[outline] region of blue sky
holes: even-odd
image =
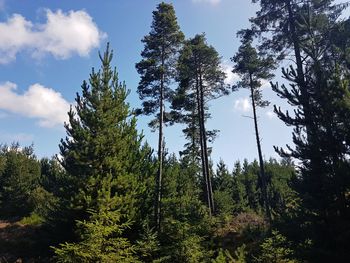
[[[131,93],[128,99],[132,107],[137,107],[141,104],[136,91],[139,78],[134,65],[140,60],[140,53],[143,48],[141,40],[150,30],[152,12],[160,1],[122,0],[109,0],[99,1],[74,0],[46,1],[0,0],[0,143],[9,143],[17,140],[23,145],[34,143],[35,151],[39,157],[49,157],[57,153],[60,139],[66,135],[62,124],[67,118],[68,105],[74,102],[76,92],[80,92],[80,86],[83,80],[88,78],[92,67],[99,67],[98,50],[103,50],[108,41],[115,53],[113,64],[118,68],[120,80],[124,80]],[[170,1],[174,5],[180,27],[187,37],[193,37],[195,34],[205,32],[209,44],[213,45],[222,57],[222,66],[228,74],[228,81],[233,81],[237,78],[230,73],[230,59],[239,47],[239,41],[235,36],[237,30],[247,27],[249,17],[253,16],[257,7],[246,0],[176,0]],[[242,115],[251,115],[247,90],[243,90],[209,103],[213,118],[208,123],[208,128],[222,130],[213,145],[212,159],[216,163],[221,157],[231,168],[236,160],[247,158],[252,161],[257,154],[252,120]],[[259,110],[259,120],[262,138],[262,144],[265,158],[277,157],[272,145],[283,146],[291,141],[291,130],[273,115],[271,107]],[[165,129],[166,145],[170,152],[179,152],[185,142],[181,132],[181,125]],[[156,149],[157,135],[151,132],[147,125],[149,118],[139,117],[138,126],[144,133],[147,140]],[[274,104],[286,106],[272,91],[267,84],[264,88],[264,96]]]

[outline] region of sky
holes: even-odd
[[[98,51],[103,51],[108,41],[114,52],[113,65],[117,67],[120,80],[125,82],[131,93],[128,98],[131,108],[139,107],[141,103],[136,92],[139,76],[135,69],[135,63],[141,60],[140,53],[143,49],[142,38],[149,33],[152,19],[152,12],[160,1],[143,0],[74,0],[46,1],[0,0],[0,143],[9,143],[17,141],[23,146],[33,144],[38,157],[50,157],[58,153],[60,139],[66,136],[63,124],[67,119],[67,112],[74,101],[77,92],[80,92],[83,80],[87,80],[92,67],[99,68]],[[222,58],[222,68],[227,74],[226,83],[234,83],[238,77],[231,73],[232,67],[230,60],[237,50],[240,43],[236,36],[236,31],[249,26],[249,18],[253,16],[258,7],[247,0],[173,0],[168,2],[174,5],[179,24],[187,39],[205,31],[208,43],[216,49]],[[216,164],[221,158],[231,169],[236,161],[246,158],[251,161],[257,157],[257,152],[252,119],[247,117],[252,116],[248,90],[241,90],[208,103],[213,117],[207,123],[208,129],[220,129],[219,137],[213,142],[212,160]],[[271,102],[271,106],[258,111],[264,158],[278,157],[272,146],[283,146],[287,143],[291,144],[291,129],[285,126],[275,115],[271,109],[274,104],[287,108],[286,102],[278,98],[272,91],[268,83],[263,88],[263,95]],[[165,129],[166,146],[170,152],[178,153],[185,143],[180,124]],[[157,149],[157,135],[148,128],[149,117],[139,116],[138,127],[153,148]],[[276,73],[276,80],[281,81],[279,69]]]

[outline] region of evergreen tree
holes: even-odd
[[[242,179],[241,179],[245,189],[245,195],[244,197],[247,201],[248,207],[250,211],[254,211],[259,213],[261,210],[261,188],[258,187],[258,177],[260,169],[258,163],[255,159],[254,162],[250,163],[245,159],[243,163],[242,172]]]
[[[234,193],[233,194],[234,186],[234,179],[232,175],[228,170],[223,160],[221,160],[217,165],[215,176],[213,179],[214,198],[218,214],[229,215],[233,213],[235,203],[233,199]]]
[[[164,230],[161,239],[161,244],[162,248],[161,253],[166,262],[203,262],[207,256],[206,253],[205,240],[210,231],[210,222],[207,213],[207,209],[200,199],[201,188],[199,183],[198,176],[185,158],[179,161],[173,154],[165,160],[164,181],[164,203],[163,207],[164,213]]]
[[[288,146],[289,152],[282,149],[275,148],[283,156],[292,156],[300,161],[300,173],[296,185],[296,189],[301,196],[302,204],[302,209],[298,215],[312,224],[302,226],[300,238],[311,239],[313,243],[311,249],[305,257],[320,261],[329,260],[340,262],[344,260],[346,252],[344,229],[349,227],[347,223],[349,212],[345,205],[348,201],[345,193],[349,187],[348,178],[348,148],[347,139],[348,130],[344,124],[348,122],[348,93],[348,69],[344,67],[345,63],[336,63],[333,57],[338,57],[337,50],[332,48],[333,41],[330,37],[337,26],[336,21],[339,9],[335,8],[335,12],[329,14],[326,5],[322,9],[313,1],[303,6],[308,8],[299,12],[300,17],[298,25],[299,38],[303,40],[299,53],[303,55],[302,74],[297,65],[283,70],[283,77],[289,82],[289,86],[275,84],[272,89],[290,104],[296,108],[293,115],[283,111],[279,108],[275,108],[278,117],[288,125],[294,127],[293,136],[294,148]],[[336,258],[330,257],[336,253]]]
[[[233,185],[232,190],[233,194],[234,206],[234,212],[235,214],[249,210],[248,209],[248,202],[246,198],[245,197],[245,186],[243,183],[243,171],[241,165],[239,161],[238,160],[235,164],[234,169],[232,174],[233,178]]]
[[[163,150],[164,146],[163,137],[163,129],[165,113],[165,102],[171,94],[170,83],[174,75],[174,65],[179,47],[184,37],[178,26],[174,9],[172,5],[162,2],[157,6],[157,10],[153,12],[153,20],[150,33],[142,41],[145,45],[144,49],[141,54],[143,59],[136,65],[137,70],[141,77],[138,88],[138,92],[141,100],[143,100],[142,107],[138,112],[146,115],[156,114],[157,119],[149,124],[153,126],[157,126],[159,131],[158,146],[158,160],[159,164],[157,182],[155,215],[157,228],[160,229],[161,213],[162,174],[163,160],[164,155]]]
[[[87,262],[115,262],[116,258],[129,258],[124,262],[132,262],[132,247],[127,243],[137,235],[138,225],[142,224],[136,220],[141,218],[140,209],[145,194],[148,175],[147,167],[152,161],[149,147],[141,147],[142,136],[137,133],[136,126],[136,119],[132,115],[128,105],[125,101],[128,93],[124,84],[119,82],[116,71],[111,69],[112,54],[108,44],[105,53],[100,56],[102,66],[98,72],[93,69],[88,83],[84,81],[82,87],[82,95],[77,94],[75,110],[71,109],[69,113],[69,123],[64,124],[68,135],[65,140],[61,140],[60,149],[62,157],[61,164],[70,176],[71,187],[67,188],[64,197],[70,196],[70,199],[62,203],[69,207],[60,207],[66,211],[67,219],[71,221],[78,220],[78,229],[80,233],[76,239],[77,243],[67,244],[55,250],[57,255],[63,263],[67,254],[72,256],[68,262],[73,262],[81,253],[85,253]],[[73,250],[75,254],[68,252]]]
[[[278,217],[285,216],[290,216],[290,213],[294,212],[299,205],[299,198],[295,190],[291,186],[296,178],[296,171],[293,163],[288,160],[283,159],[279,162],[276,160],[271,158],[268,162],[265,163],[266,171],[266,175],[270,182],[268,189],[271,209],[271,213],[273,213],[275,221],[278,220]]]
[[[200,35],[196,35],[193,39],[186,41],[179,58],[178,67],[178,75],[179,87],[176,94],[181,94],[182,98],[188,98],[179,101],[177,107],[183,110],[188,117],[188,110],[192,116],[189,128],[196,130],[199,135],[200,148],[202,164],[202,171],[205,182],[205,190],[207,202],[210,212],[214,212],[214,205],[212,193],[211,177],[209,167],[209,153],[207,144],[208,140],[208,134],[205,125],[206,118],[208,117],[208,109],[206,105],[208,101],[219,97],[228,94],[228,90],[224,84],[225,74],[220,67],[220,58],[217,52],[212,46],[208,46],[204,34]],[[193,141],[196,138],[194,132]]]
[[[260,175],[259,177],[261,185],[264,205],[267,218],[271,221],[271,216],[269,200],[267,189],[268,182],[265,173],[263,156],[261,146],[261,142],[258,125],[257,112],[257,107],[265,107],[269,105],[269,101],[263,100],[261,91],[262,81],[271,79],[274,75],[270,72],[275,68],[274,63],[272,58],[270,57],[265,58],[258,54],[256,50],[252,45],[253,38],[248,30],[242,39],[242,43],[237,53],[232,59],[235,64],[233,70],[233,72],[238,74],[241,79],[236,86],[239,88],[248,88],[250,91],[251,103],[253,111],[253,117],[256,139],[260,169]]]
[[[260,3],[261,9],[256,13],[256,17],[251,19],[253,31],[258,35],[263,36],[263,40],[260,46],[263,51],[275,56],[280,60],[284,59],[290,55],[295,62],[295,73],[299,94],[300,92],[300,106],[305,115],[305,120],[304,124],[307,136],[309,136],[313,131],[311,107],[312,101],[309,88],[305,76],[305,61],[309,55],[303,47],[310,41],[310,33],[304,25],[309,22],[308,18],[314,17],[313,21],[322,25],[326,18],[334,23],[341,13],[347,4],[342,4],[334,5],[334,0],[321,1],[317,0],[276,0],[272,1],[268,0],[252,0],[253,3]]]
[[[0,149],[0,205],[1,215],[4,217],[10,217],[17,216],[21,217],[29,215],[35,208],[35,201],[34,199],[36,190],[39,186],[40,174],[40,164],[36,157],[32,146],[21,148],[18,143],[15,143],[10,146],[2,145]]]

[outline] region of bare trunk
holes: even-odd
[[[210,217],[212,213],[211,199],[209,186],[209,185],[207,168],[205,160],[205,156],[204,151],[205,151],[202,128],[201,122],[202,124],[202,114],[201,99],[199,83],[198,76],[200,74],[197,74],[196,79],[196,98],[197,102],[198,120],[199,127],[200,133],[200,141],[201,155],[202,167],[203,177],[205,181],[205,191]]]
[[[200,123],[202,135],[203,143],[203,148],[205,163],[205,167],[207,172],[206,177],[207,175],[208,187],[207,185],[210,205],[211,209],[211,213],[214,213],[215,210],[213,196],[211,179],[209,165],[207,142],[205,125],[205,121],[204,100],[204,94],[203,87],[202,74],[203,73],[199,72],[199,87],[200,95],[201,119]]]
[[[263,199],[264,203],[266,216],[270,223],[272,222],[270,207],[268,195],[267,190],[267,183],[265,171],[264,167],[264,163],[262,154],[260,138],[258,127],[256,109],[256,105],[254,95],[254,91],[252,75],[250,73],[250,81],[251,99],[253,111],[253,115],[255,131],[257,147],[258,151],[259,162],[260,170],[260,178],[261,182]]]
[[[158,169],[157,188],[156,209],[155,208],[156,226],[157,230],[160,231],[161,229],[161,210],[162,188],[162,179],[163,157],[163,143],[164,145],[163,138],[163,134],[164,112],[164,73],[162,73],[160,87],[160,96],[159,105],[160,109],[159,120],[159,127],[158,148],[158,165],[159,163]],[[162,71],[164,67],[164,60],[162,56]]]

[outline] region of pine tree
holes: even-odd
[[[255,160],[251,163],[250,164],[246,158],[243,163],[242,172],[242,184],[244,185],[245,195],[244,197],[248,205],[249,210],[251,211],[260,212],[261,210],[261,194],[261,188],[258,187],[258,177],[260,169],[260,168],[257,161]]]
[[[253,3],[260,3],[261,9],[257,12],[255,17],[251,19],[253,31],[264,39],[260,46],[263,51],[275,56],[278,60],[282,60],[291,56],[295,63],[295,74],[298,87],[298,92],[300,92],[300,101],[302,109],[305,115],[305,120],[304,124],[307,136],[311,135],[313,127],[312,122],[310,91],[305,76],[305,62],[309,54],[302,48],[309,40],[308,31],[304,26],[300,26],[308,22],[308,16],[312,14],[321,24],[325,16],[334,22],[339,16],[347,4],[343,4],[333,5],[334,0],[321,1],[317,0],[276,0],[272,1],[268,0],[252,0]]]
[[[234,213],[240,213],[248,210],[248,201],[245,197],[245,187],[243,177],[243,171],[241,165],[239,161],[238,160],[235,164],[234,169],[232,174],[233,178],[233,185],[232,189],[234,205]]]
[[[70,196],[70,200],[63,200],[61,210],[65,210],[66,219],[71,223],[78,221],[77,227],[81,234],[74,239],[78,242],[63,245],[55,250],[61,261],[74,250],[71,260],[73,262],[82,252],[86,257],[87,262],[116,262],[119,257],[127,262],[133,262],[133,250],[129,240],[138,235],[137,230],[141,222],[136,221],[141,218],[141,205],[146,194],[146,188],[149,172],[147,168],[152,161],[150,148],[142,145],[142,135],[139,135],[136,129],[136,120],[125,100],[128,94],[124,83],[120,83],[115,69],[113,71],[110,65],[113,54],[108,45],[105,53],[100,56],[102,65],[100,70],[96,71],[93,69],[88,83],[84,81],[82,87],[82,95],[77,94],[75,110],[71,109],[69,113],[69,122],[65,126],[68,136],[61,140],[60,149],[62,157],[61,163],[69,175],[69,182],[71,186],[67,187],[63,197]]]
[[[78,221],[77,225],[80,235],[79,242],[71,243],[65,242],[58,247],[54,248],[55,256],[56,261],[62,263],[73,263],[77,262],[86,263],[103,262],[107,263],[112,262],[128,262],[132,263],[136,262],[140,262],[135,255],[135,246],[132,246],[129,240],[122,236],[127,229],[130,228],[131,222],[123,222],[123,215],[120,210],[111,210],[115,205],[115,201],[110,192],[111,186],[110,184],[112,180],[104,180],[105,183],[99,188],[99,206],[98,210],[89,210],[90,216],[89,220]]]
[[[209,150],[207,145],[208,139],[208,133],[206,129],[205,123],[208,113],[207,102],[220,96],[228,94],[228,90],[224,84],[225,74],[220,67],[220,58],[216,50],[211,46],[206,43],[205,34],[197,35],[192,39],[186,41],[179,58],[178,67],[178,80],[180,84],[177,93],[182,93],[184,98],[190,98],[190,101],[183,100],[178,108],[182,109],[187,115],[189,110],[194,124],[190,128],[196,128],[199,135],[200,148],[202,164],[202,171],[205,182],[205,190],[207,202],[210,212],[214,213],[214,205],[212,191],[211,179],[209,167]]]
[[[170,84],[174,74],[174,64],[176,60],[177,52],[184,37],[178,26],[174,9],[172,5],[162,2],[157,6],[157,10],[153,12],[153,20],[150,33],[142,41],[145,45],[144,49],[141,54],[143,59],[136,65],[137,70],[141,77],[138,88],[138,92],[141,100],[143,100],[142,107],[138,112],[146,115],[156,115],[156,120],[151,122],[150,125],[158,127],[159,132],[158,145],[158,160],[159,164],[157,180],[155,215],[156,226],[160,230],[161,218],[161,204],[162,182],[162,176],[164,139],[163,131],[165,112],[165,101],[168,100],[171,93]]]
[[[40,164],[35,155],[34,154],[33,146],[21,148],[18,143],[15,143],[10,146],[4,145],[0,145],[0,207],[1,215],[5,217],[21,216],[26,216],[33,212],[35,205],[33,198],[33,194],[39,185],[40,175]]]
[[[208,213],[206,206],[200,199],[201,189],[198,176],[186,159],[177,160],[174,154],[165,159],[164,168],[164,197],[163,201],[164,225],[164,230],[161,239],[161,255],[166,259],[165,262],[203,262],[207,256],[205,253],[205,236],[209,235],[210,227]]]
[[[330,11],[327,5],[332,1],[326,1],[317,6],[315,1],[311,1],[299,10],[298,35],[300,42],[300,53],[302,57],[302,73],[298,68],[298,64],[287,69],[283,69],[283,77],[289,82],[289,86],[274,84],[273,89],[280,97],[285,99],[296,108],[293,115],[283,111],[275,106],[275,111],[280,119],[290,126],[294,127],[293,134],[294,147],[287,146],[289,152],[279,148],[275,149],[283,156],[292,156],[300,161],[300,173],[297,178],[296,189],[301,196],[302,208],[299,216],[311,223],[301,229],[303,239],[311,239],[313,243],[310,249],[308,257],[314,260],[342,262],[346,257],[346,244],[344,240],[348,237],[343,230],[350,228],[347,223],[349,212],[345,205],[348,201],[345,193],[348,192],[348,149],[347,139],[348,130],[344,124],[348,122],[349,110],[348,103],[349,99],[348,70],[345,63],[337,63],[334,57],[345,57],[334,48],[332,33],[337,27],[337,20],[341,7]]]
[[[261,142],[258,125],[257,111],[257,107],[265,107],[269,105],[269,101],[263,100],[261,91],[262,81],[271,79],[274,75],[270,72],[275,68],[273,59],[270,57],[262,57],[252,45],[253,38],[248,30],[242,38],[242,43],[237,53],[232,59],[235,64],[233,70],[233,72],[238,74],[241,79],[237,84],[237,88],[248,88],[250,92],[251,103],[253,111],[253,117],[255,132],[260,168],[260,175],[259,177],[262,190],[264,207],[265,207],[266,216],[271,222],[271,216],[268,192],[267,194],[268,181],[265,173],[263,156],[261,146]]]
[[[217,213],[223,215],[229,215],[233,213],[235,203],[233,199],[234,193],[233,194],[234,186],[234,179],[231,173],[229,172],[227,166],[221,159],[217,166],[215,176],[213,181],[214,197],[216,208]]]

